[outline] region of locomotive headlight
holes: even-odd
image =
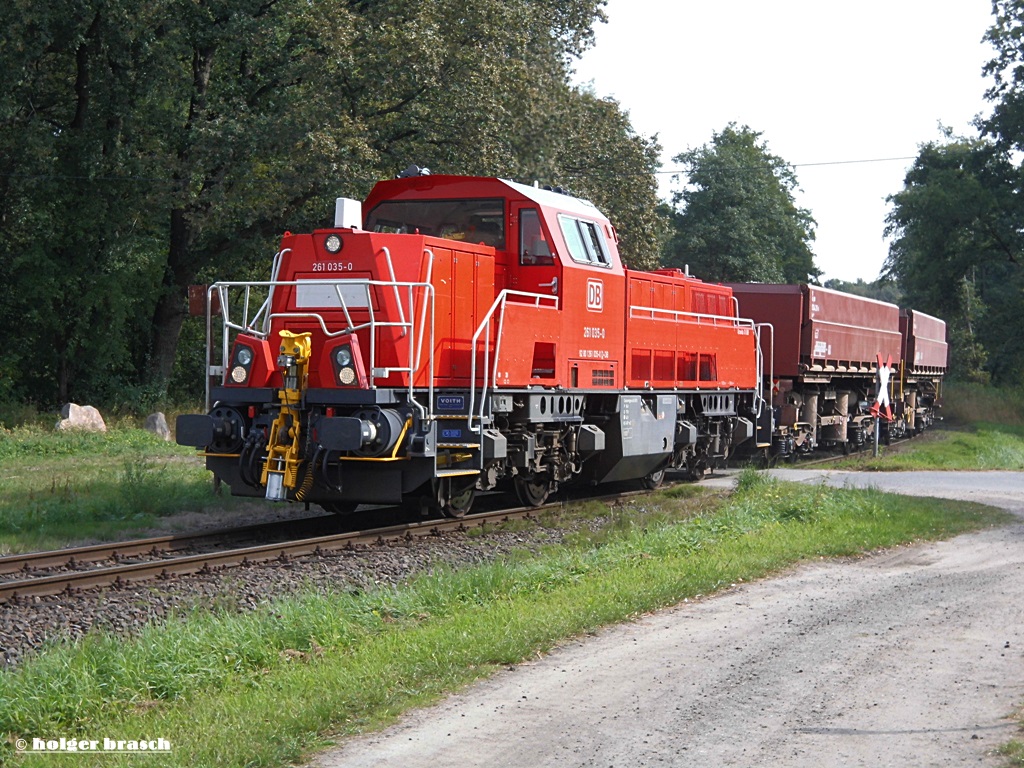
[[[347,343],[336,348],[333,352],[333,361],[335,366],[337,378],[341,385],[348,386],[354,384],[357,379],[357,374],[354,363],[354,356],[351,344]]]
[[[325,240],[324,244],[327,251],[333,254],[338,253],[342,249],[343,243],[340,237],[335,234],[330,234]]]
[[[355,336],[351,336],[329,351],[327,360],[333,369],[335,384],[341,386],[365,386],[365,375],[362,367],[363,363],[360,354],[358,340]]]
[[[234,352],[234,361],[233,366],[230,371],[230,380],[236,384],[243,384],[247,382],[249,378],[250,368],[255,356],[252,348],[244,344],[240,343],[236,345]]]

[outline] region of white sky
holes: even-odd
[[[615,97],[628,112],[638,134],[657,135],[663,148],[663,170],[675,169],[674,155],[706,144],[731,121],[760,132],[770,152],[794,166],[800,188],[796,204],[809,209],[816,220],[815,262],[827,278],[875,280],[889,248],[883,234],[887,196],[902,189],[904,177],[922,143],[941,139],[939,124],[951,127],[956,134],[977,135],[969,123],[975,115],[991,111],[982,95],[990,82],[980,72],[994,50],[980,40],[992,21],[990,0],[865,0],[855,3],[821,0],[607,0],[608,24],[596,25],[597,45],[576,65],[578,83],[592,83],[598,97]],[[664,198],[674,186],[665,173],[661,186]],[[912,158],[894,161],[846,163],[886,158]]]

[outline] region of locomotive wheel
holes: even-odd
[[[538,507],[544,504],[551,492],[552,488],[551,481],[539,475],[526,476],[517,474],[514,478],[514,487],[519,500],[524,506],[533,507]]]
[[[666,472],[666,468],[662,468],[650,473],[641,480],[642,486],[646,489],[651,490],[655,490],[663,484]]]
[[[358,506],[358,503],[347,501],[332,501],[319,504],[326,511],[341,516],[346,516],[352,514]]]
[[[421,487],[420,495],[414,499],[420,516],[425,518],[436,517],[440,515],[456,519],[464,517],[470,510],[476,497],[475,478],[466,482],[466,478],[437,478],[427,483]]]
[[[461,490],[453,490],[449,485],[447,498],[443,510],[445,515],[452,518],[462,518],[469,512],[475,499],[476,492],[475,483],[471,483]]]

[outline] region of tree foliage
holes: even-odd
[[[810,244],[814,238],[814,221],[809,211],[796,206],[793,194],[798,185],[792,167],[778,156],[771,154],[760,133],[731,123],[713,136],[710,144],[678,155],[674,160],[687,168],[687,186],[674,196],[675,210],[671,214],[672,233],[664,252],[664,263],[674,266],[689,265],[692,272],[705,279],[720,281],[791,282],[815,281],[822,273],[814,264]]]
[[[924,144],[905,179],[903,190],[888,198],[893,207],[887,218],[886,234],[895,237],[886,264],[886,274],[898,280],[910,304],[945,314],[955,314],[960,308],[956,292],[949,289],[963,278],[975,280],[981,265],[1016,264],[1019,246],[1015,223],[1017,219],[1017,173],[1007,156],[989,141],[951,138],[946,144]]]
[[[884,274],[898,281],[908,304],[946,319],[951,351],[951,373],[963,379],[1017,384],[1024,373],[1024,351],[1019,342],[1024,329],[1024,274],[1021,269],[1024,241],[1024,207],[1020,201],[1024,179],[1018,154],[1024,143],[1024,3],[998,0],[992,4],[996,21],[985,37],[995,47],[995,56],[983,69],[995,82],[985,94],[993,104],[993,114],[978,122],[979,138],[955,137],[947,130],[944,142],[924,144],[905,180],[904,189],[888,198],[893,207],[887,219],[887,234],[894,236]]]
[[[0,350],[0,396],[31,397],[45,403],[72,398],[160,395],[171,373],[185,316],[185,290],[190,283],[258,274],[266,268],[278,232],[321,225],[335,196],[363,196],[373,183],[414,162],[442,171],[560,182],[565,176],[621,223],[623,253],[641,265],[652,251],[656,142],[636,136],[619,105],[569,87],[569,63],[592,42],[592,24],[603,19],[602,0],[373,0],[11,0],[0,8],[5,33],[0,58],[0,280],[12,287],[0,304],[0,320],[24,330],[34,355],[27,367],[20,351]]]
[[[639,136],[632,128],[628,116],[614,100],[598,98],[590,92],[575,90],[571,92],[561,146],[557,154],[555,177],[565,179],[573,193],[589,199],[611,216],[620,239],[619,249],[625,263],[636,269],[653,269],[659,265],[661,244],[666,232],[666,220],[658,208],[656,172],[660,165],[658,140]]]
[[[984,95],[993,105],[992,114],[980,123],[982,134],[994,138],[999,149],[1024,149],[1024,65],[1024,4],[1019,0],[992,0],[994,22],[983,38],[993,46],[996,55],[983,67],[983,73],[992,78],[992,84]]]
[[[906,178],[903,190],[888,199],[893,207],[887,219],[887,234],[893,236],[884,274],[898,281],[908,305],[946,319],[952,349],[951,372],[964,379],[1010,381],[1024,371],[1024,354],[1015,340],[1024,329],[1020,259],[1020,172],[1007,153],[990,140],[949,137],[945,144],[924,144]]]

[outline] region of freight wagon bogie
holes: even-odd
[[[204,449],[208,467],[237,494],[316,504],[341,513],[361,504],[407,503],[415,509],[461,516],[479,492],[510,491],[526,505],[539,505],[563,485],[637,480],[656,486],[667,468],[681,468],[696,477],[725,460],[736,445],[750,438],[760,403],[756,328],[739,317],[730,291],[669,269],[647,274],[622,268],[613,227],[591,204],[568,196],[495,179],[413,176],[379,184],[366,202],[365,221],[356,202],[339,200],[335,227],[301,235],[285,234],[268,282],[218,283],[208,290],[208,414],[180,417],[177,441]]]

